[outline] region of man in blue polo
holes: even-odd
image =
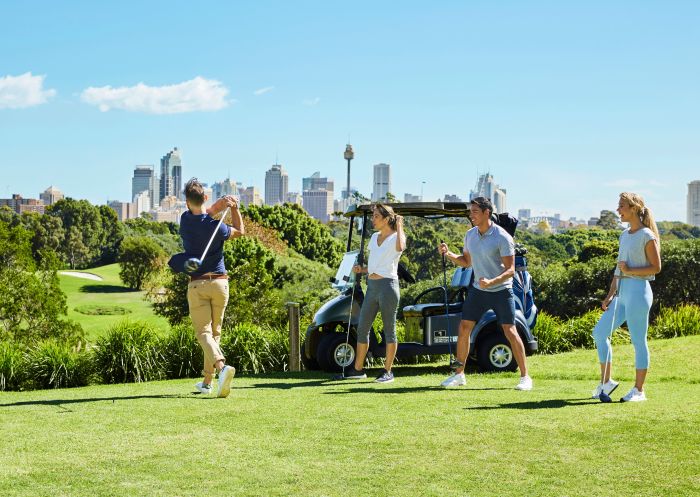
[[[533,385],[527,371],[525,347],[515,327],[515,309],[512,285],[515,255],[513,239],[504,229],[492,222],[493,205],[490,200],[484,197],[478,197],[470,201],[470,217],[474,227],[468,230],[464,238],[463,250],[461,255],[450,252],[445,242],[439,245],[438,250],[457,265],[464,267],[472,267],[474,274],[473,287],[469,289],[463,307],[459,330],[456,357],[460,364],[453,375],[441,383],[444,388],[466,385],[464,369],[469,352],[471,332],[483,314],[490,309],[496,314],[498,322],[510,344],[521,374],[520,382],[514,387],[518,390],[531,390]]]

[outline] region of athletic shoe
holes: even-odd
[[[533,383],[531,378],[528,375],[520,377],[519,383],[515,386],[516,391],[517,390],[526,391],[530,391],[533,387]]]
[[[194,386],[197,391],[202,394],[208,395],[212,393],[213,389],[211,385],[206,384],[203,382],[199,382],[194,385]]]
[[[619,383],[611,379],[604,384],[600,383],[592,393],[592,399],[598,399],[602,391],[609,396],[614,390],[618,387]]]
[[[639,391],[636,387],[633,387],[627,394],[620,399],[620,402],[638,402],[647,400],[645,393],[643,391]]]
[[[217,393],[217,397],[224,398],[228,396],[230,392],[231,383],[233,378],[235,374],[235,369],[231,366],[225,365],[220,371],[218,377]]]
[[[442,382],[441,386],[446,388],[453,387],[462,386],[466,384],[466,379],[464,373],[456,373],[452,375]]]
[[[390,383],[394,381],[394,377],[393,372],[384,370],[375,380],[375,382],[380,383]]]
[[[342,379],[366,379],[367,377],[365,369],[357,370],[352,366],[347,366],[341,376]]]

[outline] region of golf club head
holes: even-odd
[[[607,394],[605,392],[601,392],[599,396],[599,400],[603,403],[611,403],[612,401],[611,397]]]
[[[202,262],[200,259],[196,258],[189,258],[184,264],[184,268],[185,272],[191,273],[197,270],[201,266]]]

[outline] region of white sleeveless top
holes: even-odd
[[[398,263],[402,252],[396,250],[396,241],[397,233],[393,233],[386,238],[379,247],[377,240],[379,236],[379,232],[375,232],[371,237],[368,246],[369,253],[368,262],[368,274],[375,273],[385,278],[398,279]]]

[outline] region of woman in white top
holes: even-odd
[[[620,237],[618,262],[608,295],[602,302],[604,313],[594,328],[593,335],[597,347],[601,373],[601,381],[593,393],[595,399],[603,392],[609,396],[619,384],[611,378],[612,349],[608,340],[613,331],[626,321],[635,352],[636,382],[633,387],[620,401],[645,401],[646,397],[643,387],[649,364],[649,352],[647,344],[648,317],[653,298],[650,283],[661,269],[661,265],[658,230],[652,214],[639,195],[625,192],[620,195],[617,211],[622,221],[630,224]]]
[[[381,311],[386,348],[384,371],[375,380],[380,383],[388,383],[393,381],[394,377],[391,370],[397,349],[396,326],[396,316],[399,299],[398,264],[400,257],[406,246],[406,239],[403,229],[403,216],[396,215],[391,207],[376,203],[373,210],[372,220],[374,228],[379,230],[372,235],[368,245],[369,254],[367,267],[354,266],[352,271],[357,274],[368,273],[367,290],[362,304],[357,332],[357,347],[354,367],[346,367],[344,377],[350,379],[367,378],[364,368],[364,362],[369,346],[369,332],[377,313]]]

